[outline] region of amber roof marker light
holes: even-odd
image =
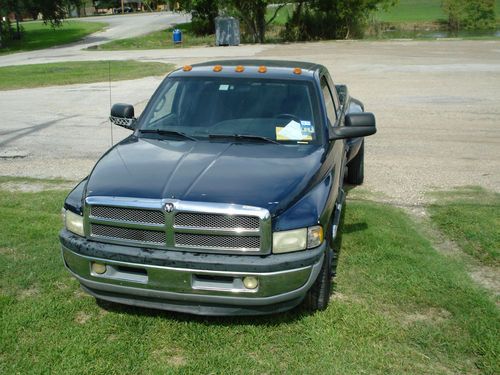
[[[240,65],[239,65],[235,67],[235,72],[236,72],[240,73],[244,71],[244,67]]]
[[[183,71],[190,71],[192,70],[192,66],[190,65],[184,65],[183,67]]]
[[[258,71],[260,73],[265,73],[267,72],[267,68],[264,66],[259,66]]]
[[[302,69],[297,67],[295,69],[294,67],[293,73],[299,75],[302,73]]]
[[[222,71],[223,67],[220,65],[215,65],[213,69],[214,72],[218,72]]]

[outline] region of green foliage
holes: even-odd
[[[265,18],[266,16],[267,7],[270,1],[264,0],[251,0],[245,1],[231,0],[227,0],[223,2],[227,13],[233,15],[242,20],[245,32],[251,35],[254,43],[264,43],[267,23]]]
[[[448,17],[448,24],[451,29],[457,31],[461,29],[470,30],[480,30],[491,29],[496,26],[495,4],[495,0],[443,0],[443,9]]]
[[[299,1],[294,13],[287,24],[283,35],[285,39],[290,40],[340,39],[346,39],[356,37],[362,37],[368,19],[370,14],[380,9],[386,9],[397,2],[393,0],[312,0],[310,1]]]
[[[215,33],[215,18],[218,14],[218,0],[188,0],[180,2],[183,9],[192,12],[192,30],[194,34],[199,35],[210,35]]]

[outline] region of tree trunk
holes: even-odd
[[[256,5],[255,14],[255,21],[256,25],[258,42],[260,43],[264,43],[265,41],[266,22],[265,19],[266,10],[267,8],[265,2],[261,2],[260,4]]]

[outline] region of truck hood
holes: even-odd
[[[105,196],[158,199],[169,198],[191,201],[227,203],[232,203],[266,208],[274,215],[279,213],[302,196],[317,181],[324,149],[316,145],[285,145],[254,143],[234,143],[177,141],[142,138],[131,136],[110,149],[97,163],[88,180],[85,196]]]

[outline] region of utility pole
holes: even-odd
[[[121,0],[121,6],[122,14],[124,14],[124,0]]]

